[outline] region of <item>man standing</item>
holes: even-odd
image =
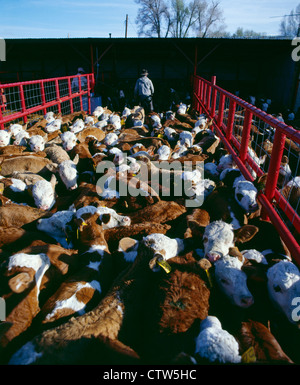
[[[78,75],[82,75],[86,73],[85,72],[83,68],[79,66],[77,76],[73,78],[71,86],[72,90],[72,94],[73,93],[79,92],[79,82],[80,80],[81,90],[82,91],[86,91],[87,89],[87,78],[84,76],[77,77]],[[88,99],[87,94],[83,95],[82,96],[82,108],[84,111],[88,111]]]
[[[136,82],[134,90],[134,96],[138,101],[140,105],[144,108],[146,114],[152,111],[153,111],[153,101],[154,87],[152,82],[148,77],[148,71],[145,69],[143,69],[141,75],[141,76]]]
[[[78,92],[79,90],[79,79],[78,77],[74,77],[72,81],[72,92]],[[82,76],[81,76],[80,80],[81,84],[81,91],[86,90],[87,84],[87,78]],[[76,76],[85,74],[84,68],[80,67],[78,69],[78,72]]]

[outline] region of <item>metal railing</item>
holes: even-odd
[[[24,124],[33,119],[50,111],[64,115],[82,110],[91,112],[91,92],[94,86],[94,74],[89,74],[61,77],[13,83],[5,84],[0,84],[0,128],[3,129],[10,124],[20,122]]]
[[[222,141],[246,179],[253,180],[261,176],[266,175],[265,184],[263,190],[259,191],[258,199],[262,206],[262,219],[271,221],[274,225],[293,258],[300,266],[300,247],[298,242],[300,233],[300,200],[299,196],[300,186],[300,132],[227,91],[216,85],[216,77],[212,77],[211,82],[198,76],[193,76],[193,108],[198,112],[207,114],[209,118],[213,119],[213,128]]]

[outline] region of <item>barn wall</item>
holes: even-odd
[[[291,58],[292,47],[290,40],[216,39],[205,39],[191,38],[185,39],[93,38],[84,38],[80,39],[6,39],[7,55],[7,62],[0,62],[0,81],[5,82],[43,78],[76,74],[78,66],[83,66],[88,73],[94,68],[97,81],[96,93],[105,97],[115,97],[117,87],[124,89],[131,99],[134,83],[142,68],[147,67],[156,88],[156,97],[160,91],[160,98],[164,100],[164,93],[171,87],[183,95],[190,90],[190,78],[194,71],[195,53],[197,47],[197,74],[209,80],[213,74],[217,76],[217,84],[233,92],[240,91],[241,97],[250,93],[263,97],[271,98],[275,105],[286,107],[293,107],[296,95],[296,84],[295,77],[296,65]],[[93,56],[93,66],[91,60]]]

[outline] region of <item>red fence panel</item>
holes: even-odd
[[[300,189],[300,132],[216,85],[215,76],[211,82],[198,76],[194,76],[193,108],[199,112],[205,112],[210,119],[213,119],[213,128],[222,141],[246,179],[253,181],[257,177],[267,174],[265,187],[259,194],[258,198],[263,207],[262,214],[263,219],[270,220],[277,229],[282,239],[290,251],[293,259],[300,267],[300,248],[299,244],[300,234],[300,198],[293,193],[293,187]],[[212,96],[212,100],[208,97],[206,91]],[[288,184],[289,189],[285,188]]]
[[[92,91],[94,87],[94,74],[89,74],[61,77],[22,82],[3,84],[0,85],[0,128],[3,129],[12,123],[21,122],[25,124],[28,120],[34,119],[39,116],[44,114],[48,111],[53,111],[65,115],[77,111],[83,110],[90,112],[91,105],[90,100]]]

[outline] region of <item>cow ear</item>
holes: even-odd
[[[26,177],[24,181],[26,183],[27,187],[27,188],[26,190],[30,197],[31,196],[32,198],[32,192],[33,184],[29,182],[28,181]]]
[[[76,154],[76,155],[73,160],[73,162],[76,166],[78,164],[79,160],[79,154]]]
[[[25,273],[27,272],[23,272],[18,274],[9,280],[8,284],[11,290],[16,293],[21,293],[29,287],[33,280],[29,273]]]
[[[136,240],[132,238],[128,237],[123,237],[119,242],[119,251],[127,252],[135,247],[136,247],[139,242]]]
[[[251,225],[245,225],[243,226],[237,230],[235,230],[235,243],[244,243],[251,240],[259,230],[259,228],[255,226]]]
[[[207,127],[209,127],[213,125],[213,119],[212,119],[207,123]]]
[[[54,190],[57,183],[57,179],[55,175],[56,174],[52,174],[50,181],[50,182],[52,186]]]
[[[228,253],[230,256],[238,258],[241,262],[244,262],[245,259],[242,253],[241,253],[237,247],[232,247],[228,249],[230,250],[229,251]]]
[[[266,173],[261,176],[257,178],[253,181],[254,186],[256,187],[258,191],[260,191],[264,190],[266,183],[268,174]]]
[[[56,163],[52,163],[54,162],[47,164],[46,167],[50,172],[54,173],[58,173],[59,171],[59,165]]]

